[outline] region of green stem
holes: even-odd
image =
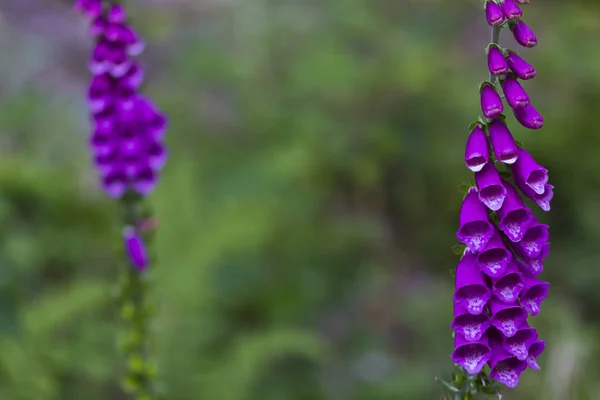
[[[151,315],[147,299],[148,289],[148,279],[146,271],[139,271],[126,256],[127,268],[122,279],[121,287],[122,317],[124,321],[125,329],[124,336],[120,347],[126,362],[125,375],[122,384],[125,391],[130,395],[133,400],[156,400],[156,395],[154,389],[154,368],[150,361],[148,348],[149,344],[148,325]],[[131,195],[126,195],[122,202],[124,214],[124,226],[132,226],[138,229],[146,217],[142,211],[142,200],[139,196]],[[147,233],[143,238],[146,244],[151,239]]]

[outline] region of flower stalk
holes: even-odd
[[[519,45],[530,48],[537,46],[537,38],[533,32],[522,20],[523,13],[519,5],[527,2],[511,0],[486,0],[484,5],[487,22],[491,27],[491,37],[487,50],[489,77],[480,87],[480,100],[483,116],[471,125],[465,149],[465,164],[474,174],[475,185],[460,185],[466,188],[459,219],[459,228],[455,236],[464,245],[459,252],[461,259],[455,271],[454,318],[451,324],[453,330],[454,348],[451,358],[456,367],[451,382],[442,382],[443,399],[461,400],[474,399],[480,394],[495,395],[500,399],[499,383],[511,389],[518,385],[520,375],[527,369],[540,369],[536,359],[544,351],[545,341],[539,340],[537,330],[529,325],[529,317],[539,314],[541,304],[548,295],[549,283],[540,281],[536,278],[543,270],[543,262],[549,253],[549,226],[539,222],[522,200],[522,195],[531,199],[544,211],[549,211],[554,187],[549,184],[548,170],[538,164],[522,145],[513,138],[504,112],[507,107],[512,110],[516,121],[528,129],[540,129],[544,123],[543,118],[532,105],[532,101],[520,82],[535,77],[536,70],[512,50],[503,48],[498,44],[502,28],[508,28]]]

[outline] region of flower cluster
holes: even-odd
[[[166,151],[163,141],[166,124],[166,120],[149,99],[139,94],[138,90],[143,80],[143,68],[134,58],[142,52],[144,46],[134,29],[127,24],[127,17],[123,6],[100,0],[78,0],[75,6],[91,19],[90,34],[97,40],[90,59],[89,68],[93,76],[89,88],[88,96],[93,125],[93,132],[90,140],[101,182],[106,193],[112,197],[121,198],[126,192],[131,191],[143,196],[149,194],[156,185],[158,174],[166,160]]]
[[[529,96],[518,81],[534,78],[536,70],[515,52],[498,46],[497,39],[501,28],[508,27],[519,45],[533,48],[538,41],[531,29],[521,20],[523,14],[520,5],[530,0],[487,0],[485,6],[487,21],[493,28],[494,38],[487,51],[490,80],[482,85],[480,93],[481,107],[484,117],[472,125],[465,152],[465,164],[475,175],[476,186],[471,187],[465,197],[460,212],[460,226],[456,236],[466,247],[456,271],[456,290],[454,296],[454,316],[452,327],[455,332],[455,347],[451,360],[471,374],[478,374],[487,363],[490,367],[490,377],[512,388],[516,387],[520,374],[527,368],[540,369],[535,359],[544,351],[545,341],[539,340],[536,330],[528,325],[527,317],[539,314],[541,302],[548,296],[549,283],[538,281],[537,276],[543,271],[542,263],[549,253],[549,226],[540,223],[523,201],[520,193],[534,201],[543,211],[549,211],[554,187],[548,183],[548,171],[537,163],[531,155],[515,142],[505,122],[503,102],[499,90],[521,126],[531,129],[540,129],[544,120],[531,104]]]

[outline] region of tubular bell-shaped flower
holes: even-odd
[[[477,315],[482,313],[491,295],[490,291],[486,284],[485,280],[479,269],[477,262],[477,257],[472,253],[467,253],[462,258],[457,268],[456,275],[456,291],[454,297],[455,304],[467,310],[470,314]]]
[[[506,190],[502,184],[501,178],[496,168],[491,162],[483,166],[481,171],[475,173],[475,178],[479,194],[479,200],[489,208],[490,210],[495,211],[499,210],[502,206],[506,195]]]
[[[455,348],[452,354],[452,361],[456,364],[461,366],[466,369],[468,373],[473,374],[479,373],[483,367],[490,359],[492,354],[486,337],[485,336],[476,341],[468,341],[460,334],[456,334],[454,343]]]
[[[490,139],[495,156],[497,160],[506,164],[512,164],[516,162],[518,157],[518,149],[513,137],[505,124],[499,120],[493,120],[488,126],[488,128]]]
[[[474,252],[479,252],[485,247],[492,236],[494,232],[494,227],[489,221],[487,209],[480,201],[478,196],[477,189],[473,187],[470,189],[463,202],[460,213],[460,227],[456,234],[457,239],[463,243]]]
[[[480,125],[476,125],[469,136],[465,150],[465,164],[472,172],[479,172],[489,160],[489,155],[490,155],[487,137]]]
[[[518,193],[511,184],[504,180],[503,179],[503,184],[507,191],[507,194],[504,202],[502,206],[497,212],[499,219],[499,229],[507,236],[510,241],[515,242],[521,241],[526,232],[533,220],[533,215],[527,206],[526,206]]]
[[[492,85],[488,84],[484,84],[481,90],[480,100],[481,104],[481,108],[483,113],[486,118],[494,118],[500,115],[503,111],[503,104],[499,94],[497,92]]]

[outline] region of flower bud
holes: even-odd
[[[529,64],[522,58],[514,52],[509,52],[507,59],[507,62],[510,69],[519,79],[523,80],[527,80],[532,78],[536,76],[536,71],[534,67]]]
[[[504,15],[507,19],[512,20],[518,19],[522,17],[522,11],[518,5],[516,4],[514,0],[504,0],[501,5],[501,8]]]
[[[536,46],[538,41],[533,31],[523,22],[519,20],[511,28],[513,35],[515,39],[520,45],[524,47],[531,48]]]
[[[482,89],[480,94],[481,108],[483,113],[486,118],[494,118],[499,116],[503,111],[503,104],[501,99],[499,95],[491,84],[485,84]]]
[[[501,25],[504,21],[505,17],[500,6],[494,1],[488,0],[485,5],[487,23],[491,26],[497,26]]]
[[[495,46],[490,46],[488,52],[488,67],[491,74],[497,76],[503,75],[507,74],[508,70],[508,64],[501,50]]]

